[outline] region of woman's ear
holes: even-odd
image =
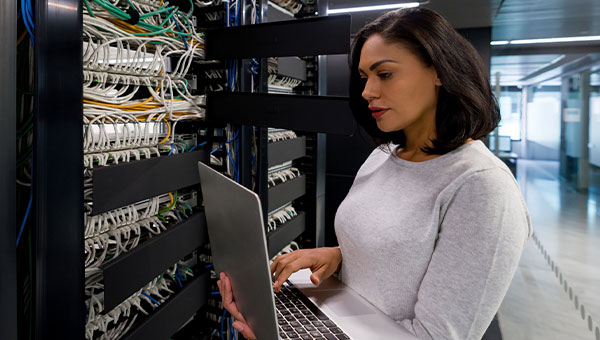
[[[438,86],[442,86],[442,83],[438,76],[436,71],[434,67],[433,69],[433,66],[431,66],[433,74],[434,85]]]

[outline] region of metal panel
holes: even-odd
[[[167,340],[183,325],[207,302],[210,285],[210,274],[207,272],[190,281],[183,289],[164,303],[141,323],[124,337],[123,340],[145,340],[149,339],[158,340]]]
[[[280,75],[286,76],[298,79],[304,81],[306,80],[306,61],[303,60],[297,57],[279,57],[277,60],[277,73]]]
[[[205,214],[201,212],[193,215],[183,222],[161,234],[157,235],[130,251],[114,259],[103,266],[104,284],[104,310],[110,310],[116,306],[147,283],[171,266],[180,259],[189,254],[199,247],[208,242],[208,237],[206,227]]]
[[[93,215],[101,213],[162,194],[200,183],[199,174],[197,170],[197,162],[206,160],[209,154],[205,149],[181,154],[142,160],[128,163],[124,163],[95,169],[93,179]]]
[[[17,339],[17,324],[16,251],[15,245],[16,235],[15,231],[16,221],[16,204],[15,200],[16,184],[16,147],[15,143],[16,137],[15,122],[16,102],[16,47],[17,27],[16,16],[17,10],[15,1],[1,1],[0,6],[0,45],[8,47],[0,54],[0,101],[4,109],[0,114],[0,143],[3,147],[3,157],[0,163],[0,187],[4,189],[0,190],[0,266],[2,273],[0,280],[0,338],[5,339]]]
[[[297,138],[276,142],[268,144],[268,166],[271,167],[292,160],[302,157],[306,156],[306,137],[302,136]]]
[[[295,218],[281,226],[276,230],[267,234],[267,238],[269,257],[270,259],[274,256],[292,241],[302,234],[305,230],[306,221],[304,212],[299,212]]]
[[[265,225],[267,224],[268,212],[268,135],[268,127],[258,127],[256,136],[257,150],[256,160],[255,189],[260,198],[263,212],[263,217]],[[258,92],[261,93],[267,92],[268,86],[268,58],[260,58],[260,70],[258,76]],[[259,0],[260,2],[259,22],[267,22],[268,4],[268,0]]]
[[[82,17],[81,0],[43,0],[35,2],[35,103],[34,108],[36,115],[34,123],[34,199],[33,203],[35,251],[34,308],[35,339],[82,339],[84,335],[84,254],[83,189],[82,76]],[[69,326],[65,327],[64,320],[69,320]]]
[[[316,175],[315,192],[315,247],[323,247],[325,244],[325,231],[326,227],[325,223],[326,179],[326,170],[327,134],[319,133],[316,140],[316,167],[315,171]],[[329,94],[328,90],[327,73],[328,56],[318,56],[318,95],[323,96]],[[329,0],[319,0],[318,5],[318,11],[320,16],[324,16],[328,15],[329,9]],[[352,118],[350,121],[355,122]]]
[[[257,24],[257,25],[220,28],[207,31],[205,40],[206,46],[206,59],[236,59],[260,57],[298,56],[336,54],[345,54],[349,52],[350,46],[350,28],[351,20],[349,15],[338,15],[340,16],[323,17]],[[319,39],[315,39],[318,35]]]
[[[256,176],[256,191],[260,198],[263,212],[263,217],[265,225],[267,224],[268,212],[268,170],[269,166],[268,161],[268,128],[262,127],[258,129],[257,144],[258,153],[257,157]]]
[[[268,198],[268,210],[272,211],[284,205],[285,203],[290,202],[302,196],[306,193],[306,176],[301,176],[296,178],[282,183],[270,188]]]
[[[353,135],[355,125],[350,108],[348,98],[328,96],[309,96],[255,93],[237,93],[216,92],[207,94],[207,120],[216,123],[231,123],[281,128],[310,132],[317,132],[347,135]]]

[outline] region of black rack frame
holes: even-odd
[[[299,236],[305,231],[306,221],[306,216],[304,212],[299,212],[297,216],[283,225],[279,227],[274,231],[271,232],[266,235],[267,239],[267,245],[269,258],[273,257],[287,245]]]
[[[216,123],[228,123],[252,125],[267,127],[283,128],[308,132],[314,132],[345,135],[352,135],[355,129],[355,125],[351,112],[348,98],[331,96],[314,96],[258,93],[236,93],[216,92],[207,94],[207,120]]]
[[[291,139],[268,143],[268,166],[271,167],[283,163],[287,161],[294,160],[306,156],[306,136],[301,136]]]
[[[83,105],[82,40],[82,2],[77,0],[43,0],[35,3],[35,105],[34,170],[33,177],[34,199],[33,203],[34,219],[34,275],[34,331],[35,339],[82,339],[84,332],[85,319],[84,300],[84,259],[83,242],[84,238],[83,181],[83,143],[82,120]],[[69,320],[69,326],[65,327],[64,320]]]
[[[350,15],[337,15],[328,17],[316,17],[312,18],[259,24],[250,26],[240,26],[212,29],[207,31],[205,40],[206,46],[206,59],[236,59],[262,57],[276,57],[336,54],[347,54],[350,48],[349,30],[351,21]],[[223,44],[222,41],[228,41],[228,44]],[[317,35],[321,39],[314,39]],[[302,35],[297,34],[302,31]],[[322,34],[327,31],[327,35]]]
[[[182,258],[208,242],[205,216],[203,212],[199,212],[164,232],[141,244],[132,250],[108,262],[102,266],[104,278],[104,310],[110,310],[174,264]]]
[[[272,211],[284,205],[285,203],[290,202],[306,194],[306,176],[302,175],[298,177],[279,184],[274,186],[269,189],[268,202],[268,210]]]
[[[128,332],[123,340],[168,339],[172,335],[194,315],[208,300],[210,285],[210,273],[204,272],[197,277],[191,280],[185,286],[150,315],[141,323],[136,327]]]
[[[205,147],[196,151],[173,155],[166,157],[159,157],[114,165],[107,167],[101,167],[94,170],[93,181],[93,216],[98,214],[146,199],[187,187],[199,184],[200,180],[196,165],[201,161],[207,164],[209,153]],[[165,180],[165,173],[170,173],[169,179]]]
[[[3,147],[3,157],[0,163],[0,187],[4,189],[0,190],[0,267],[3,271],[0,280],[0,338],[5,339],[17,339],[17,315],[16,250],[15,246],[16,234],[16,205],[15,201],[16,185],[16,120],[15,116],[16,108],[16,48],[9,48],[16,45],[17,29],[17,7],[15,1],[2,1],[0,5],[0,45],[7,47],[0,56],[0,80],[0,103],[3,103],[4,109],[0,116],[0,143]]]

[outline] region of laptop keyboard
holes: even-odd
[[[316,306],[304,295],[288,281],[283,286],[280,292],[275,294],[275,302],[276,306],[280,337],[281,339],[306,340],[312,339],[325,340],[346,340],[351,339]]]

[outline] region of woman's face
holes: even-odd
[[[368,101],[370,110],[377,123],[378,128],[384,132],[389,132],[419,127],[424,128],[435,126],[435,112],[437,103],[438,89],[441,83],[434,68],[426,65],[415,55],[401,43],[392,43],[386,42],[381,35],[373,35],[366,40],[361,51],[359,67],[360,77],[366,81],[362,97]]]

